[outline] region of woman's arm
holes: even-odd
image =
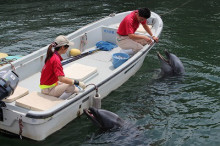
[[[64,76],[59,76],[58,79],[60,82],[68,84],[73,85],[74,80],[68,78]]]

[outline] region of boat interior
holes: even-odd
[[[20,81],[13,95],[3,100],[15,108],[22,108],[28,110],[39,111],[43,111],[48,110],[60,103],[64,100],[56,97],[45,95],[40,93],[40,88],[39,88],[41,72],[42,66],[43,68],[46,53],[45,49],[49,46],[44,47],[44,51],[40,50],[35,53],[32,60],[24,61],[17,65],[16,70],[23,73],[20,75]],[[109,76],[117,70],[117,68],[114,68],[112,62],[112,55],[115,53],[121,52],[121,47],[117,47],[109,51],[98,51],[87,56],[67,64],[63,66],[64,70],[65,76],[70,78],[85,82],[87,84],[96,83],[103,80]],[[81,34],[76,37],[71,38],[70,41],[74,42],[74,46],[70,46],[69,49],[75,48],[80,49],[82,53],[85,52],[96,49],[96,43],[100,41],[105,41],[110,42],[116,44],[116,34],[119,24],[115,24],[108,26],[100,26],[96,28],[90,30],[85,33]],[[142,26],[138,28],[137,33],[146,34],[144,29]],[[69,50],[67,53],[62,56],[64,60],[70,58]],[[67,100],[74,98],[77,94],[72,94]],[[148,26],[152,29],[153,34],[155,30],[152,24]],[[27,70],[27,72],[24,71]]]

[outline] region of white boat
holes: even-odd
[[[43,66],[48,46],[46,46],[36,51],[13,62],[12,63],[15,68],[20,80],[18,86],[13,95],[12,95],[2,101],[6,104],[0,108],[0,129],[12,133],[28,138],[39,141],[43,140],[50,135],[63,127],[71,121],[83,113],[83,109],[93,106],[94,98],[96,91],[94,86],[89,86],[81,93],[71,95],[68,99],[64,100],[54,97],[40,94],[40,87],[39,89],[41,70]],[[150,45],[146,45],[143,49],[132,56],[124,63],[115,69],[112,63],[112,54],[122,51],[119,47],[115,48],[110,51],[98,51],[77,60],[71,62],[63,66],[64,70],[66,76],[71,78],[80,80],[87,84],[95,84],[98,88],[98,92],[101,97],[101,99],[105,97],[111,92],[122,85],[124,83],[140,69],[147,54],[155,44]],[[89,24],[66,36],[71,41],[75,43],[74,48],[80,48],[83,53],[94,49],[97,42],[102,41],[108,41],[116,44],[116,33],[119,24],[126,15],[130,13],[130,11],[111,15],[93,23]],[[160,17],[156,13],[152,12],[151,17],[147,20],[154,35],[159,37],[163,27],[163,23]],[[0,71],[8,70],[11,69],[11,64],[0,67]],[[142,28],[138,28],[137,33],[148,35]],[[69,54],[66,54],[61,57],[69,61]]]

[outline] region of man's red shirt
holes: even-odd
[[[120,36],[121,35],[125,36],[129,34],[134,34],[137,29],[138,29],[140,22],[139,22],[135,13],[138,13],[138,10],[136,10],[132,12],[125,17],[120,24],[118,29],[117,32]],[[146,24],[146,20],[142,22],[140,23],[142,24]]]

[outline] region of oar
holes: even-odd
[[[110,42],[100,41],[97,43],[96,44],[97,49],[92,50],[81,54],[74,57],[71,57],[67,59],[62,61],[62,65],[64,65],[79,59],[89,55],[100,50],[107,51],[109,51],[118,46]]]
[[[79,59],[89,55],[96,52],[100,50],[101,49],[96,49],[89,51],[73,57],[70,57],[62,61],[61,64],[64,65]]]

